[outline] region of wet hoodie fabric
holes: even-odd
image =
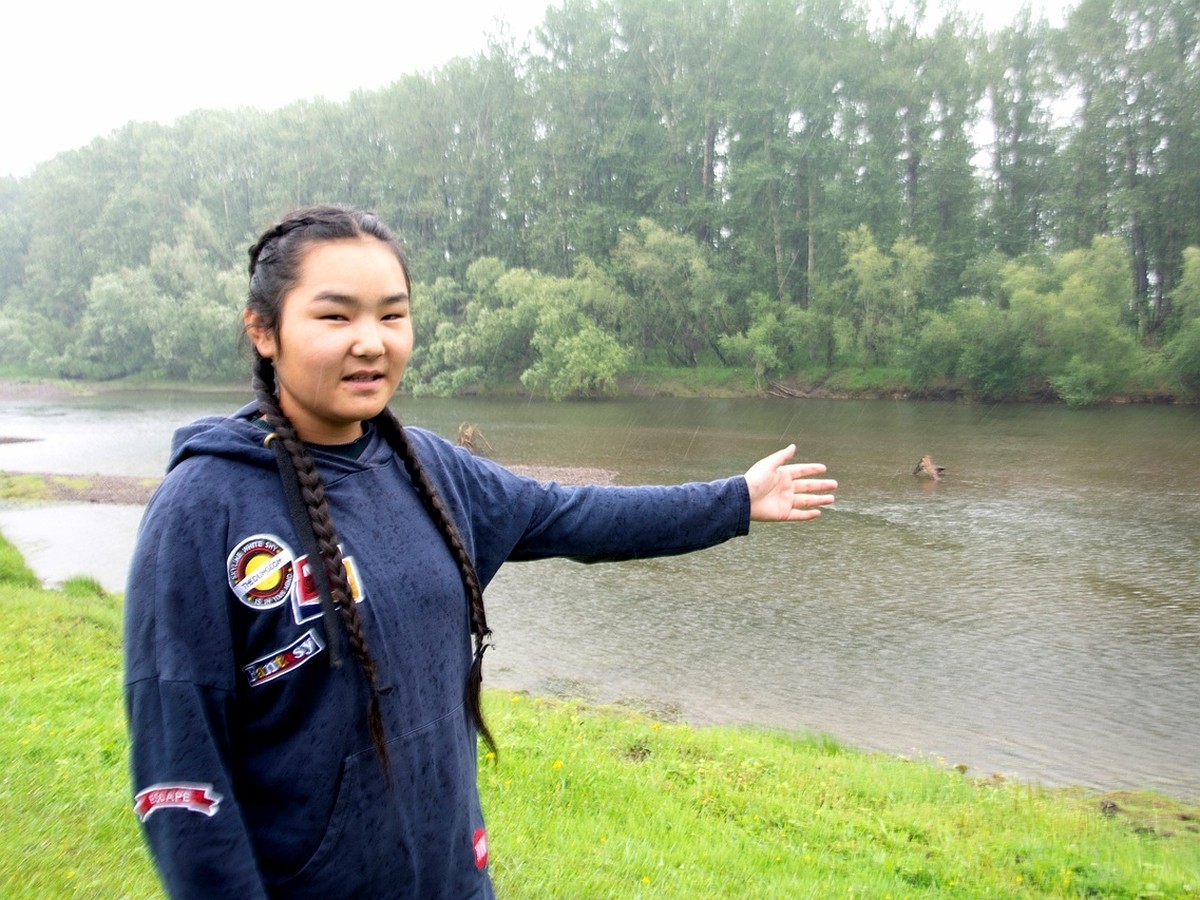
[[[487,838],[476,785],[476,735],[463,702],[471,659],[468,604],[458,568],[398,458],[376,433],[356,459],[314,449],[378,676],[392,782],[389,787],[367,731],[367,683],[347,646],[343,664],[333,667],[319,602],[288,511],[273,453],[248,406],[233,417],[208,417],[177,431],[168,473],[145,512],[127,585],[125,633],[127,711],[131,730],[134,806],[167,889],[176,897],[468,898],[493,896],[487,869]],[[744,478],[668,487],[563,487],[518,476],[420,429],[407,428],[408,436],[451,512],[485,586],[504,562],[562,556],[584,561],[618,560],[690,552],[748,532],[749,498]]]

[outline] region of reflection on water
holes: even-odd
[[[754,527],[750,537],[692,557],[596,567],[557,561],[507,566],[487,592],[498,649],[488,657],[488,683],[544,691],[564,685],[602,700],[647,697],[678,705],[689,719],[826,730],[852,743],[1046,782],[1154,788],[1200,800],[1200,654],[1200,528],[1200,416],[1193,410],[1125,408],[1083,411],[1033,406],[988,408],[961,404],[663,400],[564,405],[404,400],[398,409],[406,420],[452,436],[461,421],[477,423],[502,462],[594,466],[617,470],[625,482],[662,482],[730,474],[789,440],[800,444],[800,458],[825,460],[842,485],[837,506],[814,524]],[[204,412],[232,410],[242,397],[124,396],[120,402],[4,409],[4,430],[41,431],[44,445],[0,445],[0,470],[160,472],[171,428]],[[55,578],[49,559],[120,589],[128,551],[96,542],[101,533],[132,543],[134,511],[74,506],[37,511],[0,510],[0,527],[44,578]],[[912,465],[926,451],[948,470],[937,484],[912,477]]]

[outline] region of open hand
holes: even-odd
[[[837,489],[837,481],[832,479],[815,479],[810,476],[825,474],[826,466],[819,463],[787,464],[797,450],[793,444],[755,463],[745,474],[751,501],[751,520],[761,522],[803,521],[820,517],[820,507],[832,504],[835,498],[831,492]]]

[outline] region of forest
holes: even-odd
[[[41,163],[27,177],[0,179],[0,373],[60,378],[219,381],[246,377],[238,339],[248,245],[286,209],[317,201],[375,209],[403,237],[412,270],[417,345],[404,386],[409,392],[448,395],[513,389],[554,399],[604,396],[640,373],[696,372],[763,391],[837,390],[986,400],[1195,402],[1200,396],[1200,5],[1193,0],[1079,0],[1060,28],[1028,13],[995,32],[958,13],[931,20],[920,2],[876,16],[851,0],[558,0],[528,43],[495,36],[486,51],[336,102],[313,98],[271,111],[245,108],[195,111],[168,125],[137,121]]]

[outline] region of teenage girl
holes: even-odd
[[[492,742],[480,712],[480,665],[489,632],[481,593],[503,562],[561,556],[591,561],[680,554],[747,533],[750,521],[798,521],[816,518],[836,487],[821,464],[788,464],[793,446],[756,463],[745,475],[708,483],[661,487],[562,487],[517,476],[422,429],[402,427],[388,408],[413,348],[410,283],[404,252],[379,218],[357,210],[321,207],[296,210],[250,248],[250,284],[243,325],[253,350],[256,402],[229,417],[206,417],[176,432],[167,476],[149,504],[139,534],[126,592],[126,700],[131,732],[134,807],[168,891],[177,897],[491,898],[487,838],[476,785],[477,733]]]

